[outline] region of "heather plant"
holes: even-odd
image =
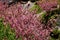
[[[55,7],[53,5],[48,6],[49,4],[48,3],[50,3],[50,2],[47,2],[43,0],[42,2],[38,3],[40,7],[47,12],[47,13],[43,16],[43,20],[45,20],[44,23],[47,23],[49,20],[51,20],[50,22],[52,22],[53,25],[54,25],[54,31],[52,33],[50,33],[51,34],[51,37],[50,40],[60,40],[60,29],[59,30],[58,29],[57,30],[55,28],[57,26],[57,24],[59,25],[60,24],[60,22],[56,22],[56,18],[58,17],[56,16],[58,14],[58,15],[60,14],[59,10],[60,11],[60,8],[59,7],[57,8],[57,5],[58,5],[56,0],[56,2],[54,1],[55,3],[54,3],[57,9],[55,9]],[[51,8],[55,10],[51,10]],[[48,5],[46,6],[46,4],[48,4]],[[55,20],[55,22],[52,21]],[[57,27],[60,28],[60,26]],[[45,5],[44,7],[43,5]],[[51,6],[53,6],[52,8]],[[47,3],[45,4],[45,3]],[[45,9],[45,8],[47,8]],[[48,8],[50,8],[48,9]],[[56,23],[58,23],[56,24]],[[52,2],[51,2],[52,3]],[[56,3],[56,4],[55,3]],[[52,20],[51,19],[52,19]],[[60,19],[59,19],[60,20]]]
[[[0,18],[0,40],[16,40],[16,36],[15,38],[16,35],[14,30],[12,30],[9,24],[9,23],[5,25],[4,26],[4,22],[3,18]],[[22,40],[20,36],[17,40]]]
[[[38,14],[36,13],[36,10],[33,11],[25,10],[25,9],[24,10],[20,3],[17,3],[18,4],[12,5],[10,7],[8,7],[3,11],[2,10],[0,12],[1,17],[3,17],[4,18],[4,23],[7,22],[9,23],[12,30],[15,30],[16,38],[19,38],[19,37],[21,38],[21,40],[49,40],[50,34],[51,33],[53,26],[52,26],[52,22],[54,23],[54,21],[53,20],[47,20],[48,18],[46,18],[46,17],[48,17],[48,16],[46,16],[46,14],[43,13],[43,17],[45,17],[47,21],[46,21],[46,24],[41,21],[41,19],[39,17],[42,16],[42,15],[40,15],[40,13]],[[14,36],[15,37],[15,35]],[[3,4],[2,4],[3,5]],[[51,14],[50,14],[51,15]],[[45,21],[45,20],[44,20]],[[6,24],[5,24],[6,25]],[[8,28],[7,28],[8,29]],[[21,37],[20,37],[21,36]]]
[[[49,1],[45,0],[41,0],[43,1],[38,1],[37,3],[43,10],[47,11],[51,11],[56,9],[57,7],[58,2],[57,1],[59,0],[47,0]]]

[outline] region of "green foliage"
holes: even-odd
[[[20,38],[16,39],[18,40],[22,40],[22,39],[21,35]]]
[[[39,13],[43,10],[37,5],[35,5],[29,10],[34,11],[32,10],[37,10],[37,13]]]
[[[53,31],[53,34],[56,35],[58,34],[58,38],[50,37],[50,40],[60,40],[60,30],[57,29],[59,28],[55,28]]]
[[[0,17],[0,40],[16,40],[15,35],[15,34],[14,30],[11,29],[9,24],[5,25],[4,26],[3,21]],[[20,38],[16,39],[18,40],[22,40],[21,36]]]
[[[44,20],[44,23],[46,23],[51,19],[56,19],[57,18],[56,14],[57,16],[59,14],[58,10],[59,9],[48,12],[43,16]]]
[[[3,21],[4,20],[0,19],[0,40],[6,40],[4,39],[11,40],[15,39],[15,33],[14,35],[13,30],[11,30],[9,25],[7,23],[6,27],[3,23]]]

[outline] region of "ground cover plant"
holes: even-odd
[[[19,2],[18,2],[15,4],[8,5],[8,4],[1,2],[0,3],[0,35],[1,33],[0,38],[2,40],[53,40],[55,38],[54,40],[57,40],[56,39],[55,37],[52,37],[55,35],[53,35],[51,36],[52,31],[54,33],[53,29],[54,29],[56,25],[57,25],[56,20],[58,17],[57,15],[60,15],[60,11],[59,13],[60,9],[60,8],[56,6],[59,5],[57,1],[58,0],[53,0],[49,1],[51,0],[45,1],[47,0],[43,0],[41,1],[37,1],[35,5],[30,9],[25,9],[23,8],[21,3]],[[58,33],[56,34],[60,34],[57,30]]]

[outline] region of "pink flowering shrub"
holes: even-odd
[[[0,11],[3,11],[7,6],[3,4],[4,3],[0,1]]]
[[[7,22],[9,22],[11,26],[11,28],[15,30],[16,34],[16,38],[19,38],[17,37],[22,36],[22,40],[49,40],[49,36],[52,29],[51,23],[49,21],[46,25],[44,24],[40,22],[42,21],[38,20],[37,15],[35,11],[30,12],[29,10],[24,10],[19,2],[18,4],[10,6],[10,7],[5,9],[2,13],[1,11],[1,16],[4,17],[5,20],[4,23]]]
[[[59,0],[43,0],[39,2],[38,0],[37,4],[44,10],[47,11],[51,11],[55,9],[56,8],[57,8],[58,1],[57,3],[57,1]]]

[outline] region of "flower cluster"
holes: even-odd
[[[40,22],[40,20],[38,20],[36,12],[34,11],[31,12],[28,10],[23,9],[20,3],[13,5],[4,10],[1,14],[4,18],[6,20],[3,22],[9,22],[11,26],[11,28],[15,30],[16,34],[16,38],[19,38],[17,37],[22,36],[22,39],[25,40],[49,40],[49,35],[51,31],[51,27],[49,22],[47,25],[46,25]]]
[[[43,0],[39,2],[39,0],[37,3],[43,10],[48,11],[55,10],[53,9],[57,8],[57,3],[58,5],[57,0],[51,0],[45,1],[47,0]]]

